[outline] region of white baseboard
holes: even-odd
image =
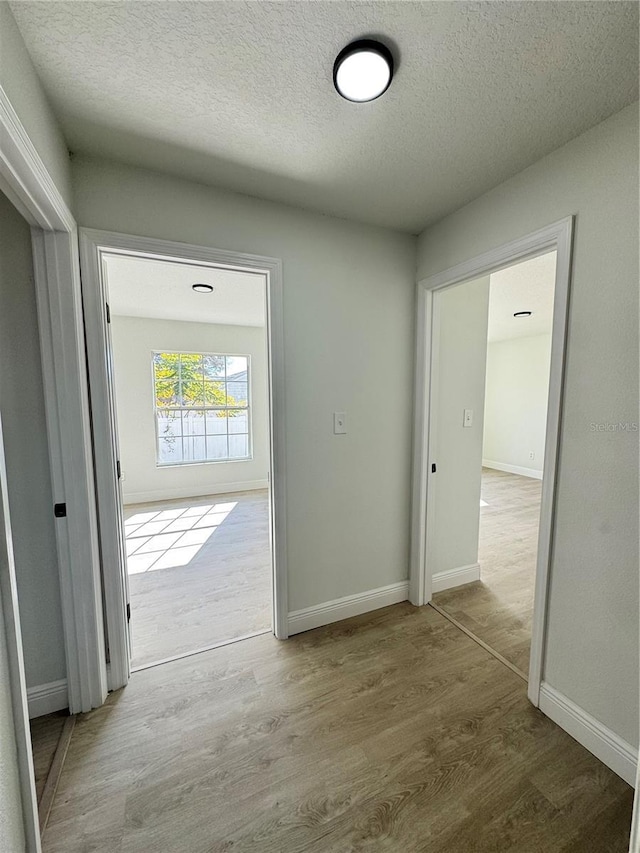
[[[28,710],[30,719],[37,717],[43,716],[68,707],[68,702],[67,681],[64,679],[32,687],[27,689]]]
[[[475,563],[469,565],[455,568],[434,574],[432,577],[432,592],[435,593],[460,586],[469,583],[480,580],[481,572],[479,563]]]
[[[265,479],[214,485],[209,485],[201,487],[186,487],[127,493],[123,495],[123,501],[125,505],[145,503],[186,498],[196,498],[214,495],[266,489],[269,487],[269,481]]]
[[[482,466],[488,468],[541,480],[543,479],[543,471],[541,470],[524,467],[516,466],[504,463],[482,459]]]
[[[317,605],[289,613],[288,620],[289,634],[291,635],[316,628],[407,600],[408,596],[408,582],[404,581]]]
[[[540,687],[539,708],[545,714],[630,785],[635,787],[638,751],[607,727],[547,683],[543,682]]]

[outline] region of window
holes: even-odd
[[[250,458],[249,356],[156,352],[152,354],[157,442],[157,464],[161,466],[246,459]]]

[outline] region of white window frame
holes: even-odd
[[[151,361],[154,421],[156,444],[156,467],[161,469],[199,465],[223,464],[247,462],[253,460],[252,400],[251,355],[243,353],[200,352],[169,350],[153,350],[151,354]],[[215,406],[170,406],[163,408],[157,406],[157,399],[155,379],[154,356],[170,351],[180,355],[192,355],[220,357],[228,358],[233,357],[245,358],[247,362],[247,406],[229,406],[225,407]],[[159,446],[160,436],[158,430],[158,413],[164,411],[222,411],[231,409],[236,410],[247,410],[247,455],[243,456],[198,460],[189,460],[178,462],[160,462],[159,455]],[[226,360],[225,363],[225,388],[227,383],[226,374]],[[180,435],[184,440],[184,432]],[[227,440],[229,435],[227,430]]]

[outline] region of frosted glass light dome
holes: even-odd
[[[340,52],[334,64],[334,85],[340,95],[350,101],[361,103],[376,99],[386,91],[391,82],[393,74],[393,61],[390,51],[379,42],[368,40],[360,40],[349,45]]]

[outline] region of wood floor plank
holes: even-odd
[[[131,608],[132,666],[136,668],[271,628],[272,592],[272,573],[269,531],[268,490],[247,492],[125,506],[125,532],[127,539]]]
[[[73,732],[75,727],[76,716],[66,716],[63,726],[43,789],[38,808],[40,833],[42,833],[46,827],[60,779]]]
[[[381,851],[411,853],[486,853],[505,850],[521,853],[577,853],[582,849],[626,853],[633,791],[527,701],[523,681],[434,610],[402,604],[278,642],[269,634],[133,674],[129,687],[109,696],[106,706],[79,718],[44,838],[44,853],[339,853]]]
[[[68,715],[68,711],[60,711],[32,719],[30,723],[32,750],[34,765],[36,792],[38,803],[40,803],[44,789]]]
[[[435,594],[432,601],[504,657],[523,673],[528,673],[529,664],[541,491],[542,481],[495,470],[483,468],[481,497],[485,505],[480,508],[479,557],[482,580]]]

